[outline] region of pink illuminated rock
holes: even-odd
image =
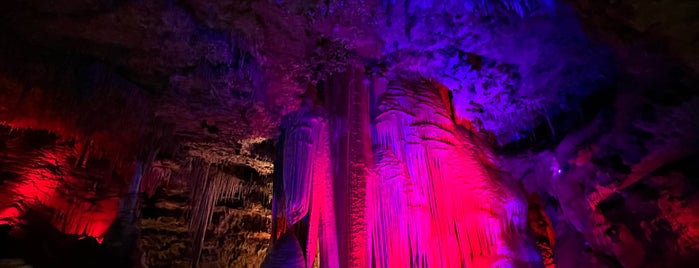
[[[388,89],[381,97],[376,118],[376,156],[378,176],[369,183],[370,197],[367,201],[371,245],[374,249],[373,262],[379,267],[458,267],[464,265],[478,267],[509,267],[540,262],[540,258],[524,235],[527,209],[525,200],[502,181],[494,168],[495,161],[488,149],[480,141],[476,133],[471,133],[455,123],[446,89],[435,82],[419,78],[401,77],[389,84]]]

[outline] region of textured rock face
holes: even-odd
[[[0,258],[24,258],[32,265],[102,266],[105,262],[118,267],[141,266],[164,267],[259,267],[276,233],[272,234],[272,180],[282,118],[298,111],[304,100],[327,108],[330,155],[349,165],[332,166],[337,206],[338,245],[339,263],[362,263],[366,221],[359,216],[362,207],[372,148],[365,147],[371,121],[354,118],[359,112],[375,114],[380,92],[395,74],[410,73],[432,79],[448,88],[455,121],[489,137],[484,143],[498,151],[505,181],[528,202],[527,225],[548,265],[564,267],[678,267],[696,265],[697,245],[697,123],[697,17],[699,6],[695,0],[640,1],[447,1],[237,1],[186,0],[182,1],[12,0],[0,2],[0,224],[12,224],[3,243],[16,250],[0,251]]]
[[[453,267],[465,264],[471,267],[537,267],[541,260],[527,236],[526,227],[526,201],[514,188],[504,182],[494,168],[496,164],[489,147],[481,142],[479,136],[456,123],[446,88],[435,82],[422,79],[399,78],[390,82],[379,102],[376,117],[376,161],[377,176],[371,179],[367,188],[367,209],[370,239],[375,252],[373,257],[377,267]]]

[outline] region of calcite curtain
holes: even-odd
[[[367,209],[371,245],[373,249],[373,263],[378,267],[512,267],[538,262],[537,255],[533,248],[525,244],[521,237],[526,227],[527,203],[500,179],[491,153],[476,134],[457,124],[452,111],[448,90],[433,81],[403,77],[390,82],[387,89],[380,99],[375,120],[376,132],[374,139],[377,176],[368,182]]]
[[[354,84],[344,89],[349,92],[348,108],[359,107],[358,111],[344,113],[349,116],[368,116],[372,110],[374,120],[366,120],[366,135],[371,137],[370,164],[353,165],[352,158],[331,155],[329,141],[340,133],[331,133],[328,122],[336,107],[323,108],[310,102],[298,112],[288,118],[283,141],[283,194],[275,197],[274,217],[278,227],[275,235],[280,238],[268,255],[267,265],[290,267],[356,267],[351,258],[343,258],[341,254],[363,254],[367,267],[535,267],[542,265],[540,256],[526,235],[527,203],[522,195],[502,179],[496,167],[495,157],[476,132],[458,124],[466,120],[455,118],[448,89],[433,81],[413,75],[395,77],[380,90],[367,90],[366,81],[349,80]],[[335,210],[339,197],[358,198],[354,192],[342,194],[337,191],[347,191],[338,180],[352,180],[357,178],[336,175],[338,164],[361,169],[365,186],[362,210],[354,209],[351,201],[349,208]],[[337,219],[344,219],[335,213],[360,213],[367,233],[361,245],[350,245],[357,240],[340,239],[342,232],[352,232],[354,227],[342,229]],[[352,91],[379,96],[357,98]],[[350,139],[346,142],[361,146],[361,141]],[[305,250],[281,250],[298,247]],[[347,247],[341,250],[342,243],[350,243]],[[349,118],[348,122],[363,122]],[[333,163],[342,160],[351,163]],[[292,254],[304,256],[282,256]]]
[[[283,189],[282,200],[275,200],[274,218],[276,224],[275,228],[281,236],[272,249],[265,262],[264,267],[310,267],[317,261],[325,267],[338,267],[337,252],[337,244],[333,195],[329,167],[330,159],[327,120],[322,108],[309,103],[286,120],[283,148]],[[303,225],[307,233],[302,234],[306,241],[305,245],[299,245],[297,237],[293,235],[292,230],[293,225]],[[305,247],[305,251],[295,250],[289,250],[298,247]],[[318,253],[321,257],[322,261],[314,259]],[[305,259],[302,253],[306,252]],[[284,256],[290,254],[294,256]]]

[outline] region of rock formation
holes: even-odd
[[[278,267],[280,263],[302,267],[610,267],[692,267],[699,264],[699,140],[696,136],[699,99],[699,3],[692,0],[639,1],[545,0],[245,0],[130,1],[126,0],[11,0],[0,2],[0,267]]]

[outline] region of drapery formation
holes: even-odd
[[[285,145],[283,149],[284,161],[284,191],[286,199],[285,213],[286,218],[289,224],[293,225],[304,217],[309,211],[310,202],[314,179],[318,178],[322,180],[326,172],[320,170],[315,168],[327,168],[327,141],[321,140],[326,137],[323,134],[325,130],[325,122],[321,115],[316,115],[311,108],[305,108],[295,115],[285,133]]]
[[[497,170],[495,158],[476,133],[460,125],[454,116],[448,89],[432,81],[420,78],[398,77],[387,85],[355,79],[356,74],[350,71],[346,79],[338,79],[349,84],[327,95],[347,96],[344,102],[329,100],[341,105],[328,105],[327,110],[309,103],[288,119],[283,138],[282,181],[281,194],[275,194],[273,214],[276,244],[268,255],[266,267],[312,267],[316,261],[320,267],[415,267],[536,267],[542,264],[533,242],[529,245],[524,231],[527,227],[527,202],[514,188],[502,181]],[[358,243],[352,233],[351,220],[355,215],[363,220],[366,236]],[[300,257],[280,257],[279,249],[292,247],[295,242],[304,249]],[[362,150],[362,135],[370,136],[374,149]],[[358,178],[364,182],[360,197],[351,187]],[[329,141],[344,141],[340,137],[346,137],[347,148]],[[362,264],[356,262],[352,252],[361,253]],[[361,162],[352,153],[367,154]],[[373,107],[371,101],[374,95],[380,96]],[[351,200],[363,199],[361,207]],[[368,120],[370,109],[374,116],[373,122]],[[297,263],[302,258],[305,264]]]
[[[478,137],[455,123],[447,89],[429,80],[399,78],[390,84],[380,99],[376,119],[375,153],[378,176],[369,186],[367,211],[369,222],[371,245],[373,249],[373,262],[379,267],[511,267],[537,260],[536,253],[522,243],[520,232],[526,228],[527,203],[499,179],[494,167],[494,160],[487,148],[481,146]]]
[[[263,267],[312,267],[315,262],[321,263],[321,267],[338,267],[337,250],[337,242],[331,174],[329,168],[330,159],[327,120],[321,108],[309,105],[287,119],[283,141],[283,188],[274,205],[273,212],[275,235],[281,236],[269,254]],[[297,250],[295,254],[303,254],[292,258],[280,256],[283,249],[287,249],[299,243],[296,236],[292,235],[293,229],[307,230],[301,238],[304,242],[300,247],[305,248],[303,252]],[[316,255],[320,255],[320,260],[315,259]],[[303,263],[298,262],[303,259]]]

